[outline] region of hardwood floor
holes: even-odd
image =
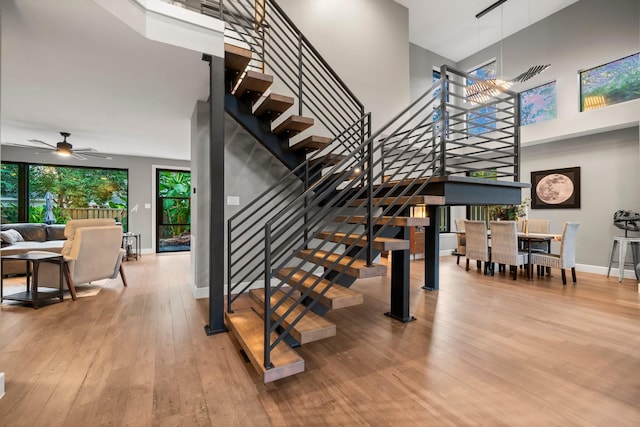
[[[489,277],[455,264],[455,256],[441,258],[441,291],[422,291],[422,261],[412,262],[411,312],[418,320],[404,325],[381,314],[389,309],[389,279],[364,279],[355,288],[364,293],[364,304],[328,313],[327,318],[337,324],[337,336],[308,344],[297,350],[307,363],[305,373],[267,385],[262,384],[256,371],[239,356],[237,344],[229,333],[206,337],[203,327],[207,322],[207,300],[194,300],[188,285],[189,255],[160,255],[148,255],[124,265],[130,287],[124,288],[119,279],[100,282],[104,289],[96,296],[50,305],[36,310],[4,303],[0,308],[0,371],[5,372],[6,394],[0,401],[0,426],[255,426],[314,425],[527,426],[634,426],[640,423],[640,297],[635,280],[623,280],[578,272],[578,284],[562,286],[559,271],[552,277],[511,280],[507,274]]]

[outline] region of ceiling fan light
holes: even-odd
[[[71,144],[68,143],[63,141],[58,143],[55,152],[58,156],[68,157],[72,155],[72,148]]]

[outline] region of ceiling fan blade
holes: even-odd
[[[72,152],[71,157],[72,157],[79,160],[87,160],[87,157],[85,157],[82,155],[78,154],[74,152]]]
[[[105,154],[94,152],[86,152],[82,151],[78,153],[74,150],[73,149],[73,153],[82,156],[111,160],[113,159],[112,157]]]
[[[97,150],[93,148],[73,148],[73,151],[76,152],[97,152]]]
[[[36,143],[44,145],[50,148],[54,149],[58,148],[56,146],[40,140],[36,139],[30,139],[27,141],[34,143]]]

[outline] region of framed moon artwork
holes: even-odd
[[[531,184],[532,186],[531,209],[580,209],[580,167],[568,168],[531,172]]]

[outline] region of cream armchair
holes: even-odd
[[[116,225],[114,219],[89,219],[87,220],[71,220],[67,222],[64,233],[66,238],[62,251],[65,260],[64,269],[64,277],[72,298],[76,299],[75,286],[76,285],[109,278],[114,279],[120,273],[124,286],[128,286],[121,262],[125,251],[121,249],[122,235],[122,226]],[[41,279],[40,283],[44,286],[52,286],[47,282],[56,276],[55,270],[56,266],[44,264],[40,270]],[[54,270],[46,271],[52,267]]]

